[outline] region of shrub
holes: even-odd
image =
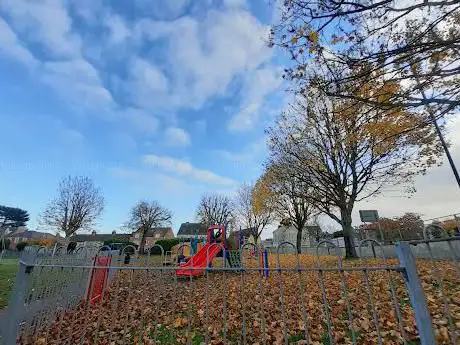
[[[51,248],[55,245],[57,241],[54,239],[43,239],[39,240],[39,245],[44,247]]]
[[[11,243],[10,239],[3,239],[1,240],[0,241],[0,250],[5,250],[9,249]]]
[[[77,247],[77,242],[71,241],[73,242],[69,242],[69,244],[67,246],[67,252],[70,253],[74,251]]]
[[[158,240],[155,244],[155,245],[159,245],[163,247],[165,253],[168,251],[170,251],[172,247],[180,243],[180,240],[176,238],[172,239],[170,239]],[[160,248],[156,247],[152,247],[150,251],[150,254],[153,255],[159,255],[162,253],[161,252]]]
[[[332,237],[335,238],[339,238],[344,236],[343,233],[343,231],[336,231],[332,233]]]
[[[123,246],[130,245],[131,245],[137,248],[137,245],[134,243],[126,239],[120,238],[115,238],[108,240],[104,241],[104,245],[109,245],[109,246],[114,243],[122,243],[125,245]]]
[[[25,247],[29,245],[27,242],[23,241],[22,242],[18,242],[16,245],[16,249],[21,252]]]

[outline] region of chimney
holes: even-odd
[[[115,235],[116,234],[116,230],[113,230],[112,233],[112,235]]]
[[[96,231],[94,229],[91,234],[94,236],[95,234],[96,236]]]

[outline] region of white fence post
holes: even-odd
[[[412,306],[414,311],[418,331],[421,343],[421,345],[432,345],[436,344],[433,330],[432,323],[425,296],[417,271],[415,258],[412,254],[408,242],[398,242],[396,245],[397,253],[400,263],[400,265],[404,270],[403,274]]]
[[[4,345],[15,345],[21,320],[24,316],[24,304],[29,287],[32,272],[33,272],[36,253],[24,253],[19,261],[19,267],[15,282],[8,306],[7,307],[7,320],[5,330],[5,334]]]

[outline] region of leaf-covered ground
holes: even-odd
[[[244,272],[210,272],[206,275],[191,279],[176,279],[173,270],[120,270],[110,284],[100,303],[92,305],[82,303],[76,309],[63,312],[50,326],[35,333],[33,337],[23,336],[18,343],[25,344],[273,344],[297,343],[328,344],[365,344],[378,344],[380,338],[383,344],[401,344],[405,338],[408,344],[418,344],[418,338],[414,317],[402,275],[395,271],[345,271],[327,270],[338,266],[335,258],[325,257],[321,259],[322,272],[316,269],[316,258],[309,256],[301,256],[300,263],[301,268],[311,268],[310,271],[271,271],[268,278],[262,278],[260,272],[248,270]],[[453,336],[460,337],[460,291],[458,271],[454,263],[444,262],[418,261],[418,267],[439,344],[451,344]],[[344,267],[382,266],[383,262],[379,260],[353,260],[344,262]],[[296,257],[291,255],[281,255],[280,260],[281,268],[297,267]],[[272,255],[269,259],[271,268],[276,267],[276,257]],[[255,267],[256,262],[247,260],[247,267]],[[386,264],[397,265],[396,261],[389,260]]]

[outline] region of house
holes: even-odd
[[[273,240],[272,238],[268,238],[264,240],[261,243],[264,248],[272,248],[273,246]]]
[[[193,223],[185,222],[187,223],[182,223],[179,229],[177,236],[177,238],[188,239],[194,238],[201,239],[206,239],[207,229],[206,225],[202,223]]]
[[[240,244],[243,245],[247,243],[255,244],[255,242],[253,234],[253,229],[251,228],[247,228],[243,229],[237,230],[233,233],[235,233],[235,238],[238,239]]]
[[[285,242],[289,242],[296,246],[297,242],[297,229],[293,226],[280,225],[273,233],[273,246],[278,247],[281,243]],[[305,226],[302,232],[302,236],[301,247],[310,247],[315,245],[315,239],[311,238],[310,234],[318,232],[321,230],[319,226],[314,225],[312,226]]]
[[[117,234],[115,230],[110,234],[97,234],[95,230],[90,234],[73,234],[69,239],[70,241],[78,243],[78,247],[85,246],[103,247],[105,241],[113,240],[116,239],[122,241],[130,241],[131,234]]]
[[[171,227],[156,227],[158,228],[153,228],[147,231],[146,235],[145,244],[146,247],[150,247],[154,245],[158,240],[170,239],[174,238],[174,234]],[[130,241],[134,243],[139,246],[142,238],[142,233],[139,229],[138,231],[131,233]]]
[[[56,240],[57,237],[49,233],[41,232],[37,231],[29,230],[25,227],[20,227],[15,230],[9,234],[5,235],[5,239],[10,239],[10,248],[14,249],[17,243],[22,242],[29,241],[52,240]]]

